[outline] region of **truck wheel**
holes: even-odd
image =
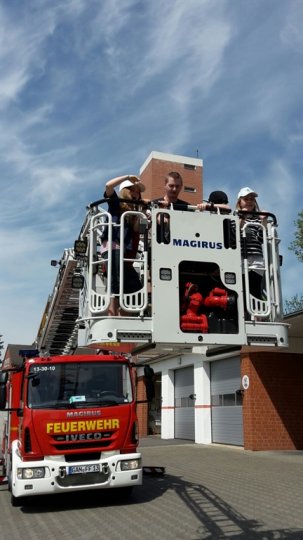
[[[25,500],[21,497],[16,497],[13,495],[12,488],[12,472],[11,461],[10,459],[9,466],[9,471],[7,472],[8,484],[8,489],[10,493],[10,495],[11,505],[14,507],[19,507],[23,505],[23,501]]]
[[[11,505],[14,507],[19,507],[24,505],[24,498],[20,497],[15,497],[11,492]]]
[[[11,474],[11,470],[8,474],[7,472],[8,486],[8,490],[11,494],[12,492],[12,485]]]
[[[14,507],[19,507],[24,505],[24,500],[26,500],[22,497],[17,497],[13,495],[12,488],[11,474],[9,474],[8,477],[8,489],[10,493],[10,497],[11,505]]]

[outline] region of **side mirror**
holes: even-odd
[[[6,385],[8,378],[8,372],[6,371],[0,371],[0,385],[3,386],[1,385]]]
[[[7,394],[6,389],[6,385],[8,377],[8,373],[3,371],[1,371],[0,374],[0,410],[4,410],[6,408]]]

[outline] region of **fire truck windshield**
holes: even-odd
[[[124,364],[111,362],[105,363],[88,362],[74,363],[67,362],[63,363],[36,364],[31,366],[27,377],[28,381],[27,403],[29,408],[62,408],[94,406],[98,405],[103,406],[119,405],[131,402],[133,398],[129,367]]]

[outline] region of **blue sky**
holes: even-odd
[[[101,197],[105,181],[118,174],[136,173],[152,150],[196,157],[198,152],[204,163],[204,196],[214,189],[225,189],[233,206],[240,188],[247,185],[258,191],[260,206],[278,216],[281,252],[285,256],[282,271],[284,299],[303,293],[302,267],[288,247],[294,236],[294,221],[303,206],[303,116],[302,99],[303,77],[303,1],[297,0],[107,0],[1,0],[0,5],[0,168],[1,190],[0,239],[0,327],[5,343],[33,343],[47,299],[52,290],[57,272],[50,264],[50,259],[60,259],[64,248],[72,246],[84,219],[86,204]]]

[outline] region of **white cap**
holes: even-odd
[[[254,190],[249,187],[245,187],[241,189],[238,194],[238,200],[241,197],[245,197],[251,194],[255,196],[256,197],[258,197],[258,195]]]
[[[119,187],[119,191],[120,191],[125,188],[136,186],[140,189],[141,192],[144,192],[145,190],[145,186],[139,181],[134,183],[127,179],[121,183]]]

